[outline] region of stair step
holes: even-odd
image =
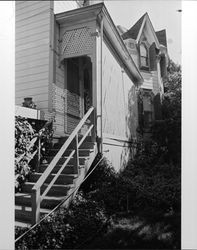
[[[79,149],[93,149],[94,145],[94,143],[92,142],[83,142]],[[63,144],[57,143],[55,144],[54,144],[53,148],[56,149],[60,149]],[[71,142],[71,143],[68,147],[68,149],[74,149],[75,145],[75,144]]]
[[[76,171],[73,165],[65,165],[67,166],[63,169],[61,174],[76,174]],[[41,164],[40,167],[39,172],[42,173],[45,171],[48,166],[48,164]],[[52,173],[57,173],[61,167],[63,165],[56,165],[52,171]],[[80,168],[84,167],[84,165],[82,165],[78,168]]]
[[[75,174],[60,174],[60,176],[59,176],[54,184],[59,184],[64,185],[73,184],[73,180],[79,175]],[[37,182],[37,180],[41,177],[42,173],[33,173],[29,178],[29,182]],[[45,183],[49,183],[55,175],[56,174],[50,174],[46,180]]]
[[[89,154],[93,151],[90,149],[79,149],[79,156],[89,156]],[[59,149],[55,148],[51,149],[49,151],[49,156],[54,156],[58,153]],[[67,149],[63,155],[64,156],[69,156],[72,151],[72,149]]]
[[[15,205],[15,221],[19,222],[20,223],[22,222],[23,223],[31,225],[32,208],[29,206],[19,205]],[[46,215],[52,210],[48,209],[45,209],[41,208],[40,211],[40,215],[43,216],[41,215]]]
[[[60,196],[64,195],[66,196],[68,191],[75,186],[73,184],[65,185],[60,185],[54,184],[51,188],[47,194],[49,196]],[[25,193],[31,193],[32,189],[35,184],[35,182],[26,182],[22,188],[22,192]],[[41,188],[41,194],[43,193],[46,188],[47,188],[48,184],[44,184]]]
[[[70,136],[67,136],[59,138],[59,142],[58,143],[63,145],[65,142],[69,137]],[[87,136],[84,141],[84,143],[87,142],[91,142],[92,140],[91,136]],[[82,135],[78,135],[78,141],[80,141],[81,140],[83,136]],[[72,141],[71,143],[73,143]]]
[[[88,157],[82,156],[80,157],[79,158],[79,163],[80,165],[84,165],[85,162],[87,158]],[[60,165],[64,163],[68,158],[69,157],[61,157],[57,164]],[[45,158],[48,164],[49,163],[52,161],[54,157],[52,156],[49,156],[45,157]],[[75,164],[75,160],[73,156],[68,163],[70,164],[68,165],[72,165]]]
[[[25,228],[29,227],[27,228],[31,227],[31,223],[30,222],[26,223],[28,222],[17,221],[17,219],[15,219],[15,227],[21,227]]]
[[[56,206],[66,197],[64,196],[57,196],[59,197],[51,196],[45,196],[45,197],[41,203],[41,208],[53,209]],[[30,207],[32,205],[31,200],[31,195],[26,193],[17,193],[15,196],[15,204],[18,205],[28,206]]]

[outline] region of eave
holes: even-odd
[[[121,64],[122,68],[126,71],[128,75],[135,85],[139,85],[143,83],[143,78],[140,72],[129,53],[117,29],[104,4],[99,2],[99,4],[89,5],[91,6],[84,7],[66,12],[60,13],[56,15],[56,21],[61,24],[62,23],[73,23],[79,21],[83,22],[92,20],[96,20],[100,26],[102,19],[103,21],[104,41],[109,45],[113,52],[115,56]]]

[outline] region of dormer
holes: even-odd
[[[130,54],[134,55],[136,54],[134,45],[136,45],[138,57],[137,62],[139,69],[143,71],[156,71],[157,69],[157,65],[158,55],[161,55],[161,49],[163,52],[163,48],[160,47],[166,47],[166,37],[163,31],[161,33],[160,31],[156,33],[154,30],[153,26],[147,13],[145,13],[131,28],[124,33],[123,32],[122,37],[130,53]],[[161,60],[162,60],[161,64],[166,66],[166,63],[164,63],[164,58],[162,54]],[[162,44],[160,43],[160,39],[162,40]]]

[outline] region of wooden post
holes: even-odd
[[[74,171],[77,175],[78,174],[79,164],[79,158],[78,143],[78,134],[76,134],[75,139],[75,146],[74,150],[75,148],[74,161]]]
[[[90,118],[91,122],[91,124],[95,125],[94,126],[91,132],[91,141],[94,142],[96,141],[96,116],[95,115],[96,113],[94,109],[93,111]]]
[[[32,198],[32,225],[37,224],[35,223],[39,222],[40,218],[40,202],[41,204],[40,199],[40,188],[38,189],[32,189],[31,200]]]

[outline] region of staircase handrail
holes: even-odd
[[[64,153],[65,151],[73,140],[79,131],[85,123],[88,117],[90,116],[94,109],[94,107],[91,107],[84,116],[69,137],[62,146],[58,152],[50,163],[46,170],[45,170],[41,176],[35,184],[32,189],[32,190],[36,190],[40,188],[44,183],[45,181],[48,177]]]
[[[90,107],[90,108],[81,120],[77,126],[62,146],[57,153],[46,169],[42,174],[35,184],[32,189],[32,217],[33,215],[32,221],[33,223],[37,223],[39,219],[40,213],[40,205],[42,201],[54,183],[70,160],[73,155],[75,154],[75,161],[77,170],[78,172],[79,158],[79,153],[78,151],[79,147],[85,139],[90,132],[94,126],[93,123],[83,137],[79,143],[78,140],[78,133],[89,117],[92,113],[94,109],[94,107]],[[76,139],[76,143],[75,147],[70,154],[67,159],[56,174],[48,185],[47,189],[46,189],[42,195],[41,195],[40,191],[42,186],[51,173],[62,156],[68,147],[74,139]]]

